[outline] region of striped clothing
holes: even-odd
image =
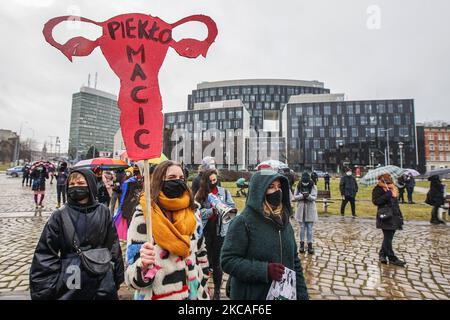
[[[202,234],[202,227],[200,213],[196,211],[197,226],[196,231],[192,237],[190,255],[185,258],[175,255],[155,244],[156,258],[156,262],[154,267],[157,271],[152,279],[146,279],[142,271],[142,266],[140,256],[140,249],[143,243],[147,241],[146,237],[146,224],[140,203],[136,208],[128,230],[127,245],[127,251],[125,281],[128,286],[136,290],[135,295],[136,300],[206,300],[210,299],[209,293],[207,289],[208,273],[209,266],[204,241]]]

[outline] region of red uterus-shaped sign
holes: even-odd
[[[44,25],[43,33],[47,42],[59,50],[71,61],[73,56],[87,56],[99,45],[110,66],[120,79],[120,90],[118,104],[121,111],[120,120],[122,134],[129,158],[133,160],[149,159],[160,156],[162,149],[163,125],[162,102],[158,79],[158,73],[167,53],[169,47],[174,48],[179,55],[190,58],[195,58],[202,54],[205,58],[210,46],[214,41],[218,33],[216,23],[210,18],[203,15],[195,15],[187,17],[173,24],[166,23],[159,18],[143,14],[124,14],[112,18],[104,22],[96,22],[82,17],[64,16],[53,18]],[[103,32],[101,37],[94,41],[81,37],[72,38],[62,45],[56,42],[52,35],[53,28],[61,22],[75,19],[81,21],[95,24],[102,27]],[[172,30],[179,25],[192,21],[204,23],[208,29],[208,37],[202,41],[188,38],[176,42],[172,37]]]

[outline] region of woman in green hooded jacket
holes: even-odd
[[[289,220],[291,213],[289,182],[283,175],[269,170],[263,170],[255,173],[251,179],[246,206],[241,214],[234,219],[230,226],[223,245],[221,255],[221,264],[223,271],[229,274],[231,278],[230,300],[266,300],[272,281],[280,281],[286,267],[296,272],[297,300],[308,300],[308,294],[294,236],[294,232]]]

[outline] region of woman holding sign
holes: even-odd
[[[153,239],[154,243],[147,242],[146,219],[147,212],[145,195],[142,195],[128,230],[127,261],[128,266],[126,271],[125,280],[128,286],[136,289],[135,300],[163,300],[184,300],[209,299],[209,294],[206,289],[208,264],[205,246],[203,242],[201,223],[201,218],[198,210],[196,210],[192,193],[186,183],[185,177],[181,165],[171,161],[165,161],[157,166],[152,175],[150,192]]]
[[[293,229],[289,221],[291,213],[289,182],[285,176],[270,170],[263,170],[255,173],[251,179],[246,206],[241,214],[236,217],[229,227],[222,249],[221,262],[223,271],[229,274],[231,278],[231,288],[230,299],[235,300],[266,300],[272,283],[281,281],[286,273],[295,272],[296,284],[294,290],[296,299],[303,300],[309,299],[298,252]]]

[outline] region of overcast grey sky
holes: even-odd
[[[22,136],[32,137],[41,142],[50,140],[49,136],[61,136],[63,150],[67,149],[70,121],[71,97],[83,84],[87,84],[88,73],[99,75],[98,89],[117,94],[120,83],[97,47],[89,57],[75,57],[72,64],[57,50],[45,42],[42,32],[43,24],[54,16],[77,14],[96,21],[103,21],[122,13],[147,13],[172,23],[186,16],[199,13],[211,16],[218,25],[219,33],[206,58],[189,59],[181,57],[170,48],[159,77],[165,111],[185,110],[188,95],[198,82],[250,78],[279,78],[323,81],[332,93],[346,93],[348,99],[415,98],[416,121],[450,120],[449,106],[450,102],[450,0],[425,1],[421,0],[314,0],[120,0],[9,0],[0,2],[1,61],[0,86],[0,128],[18,131],[22,123]],[[93,39],[101,35],[101,29],[83,23],[78,30],[69,24],[55,28],[55,38],[63,43],[72,37],[80,35]],[[207,29],[194,23],[175,29],[174,38],[193,37],[203,39]],[[380,21],[376,19],[376,9],[380,9]]]

